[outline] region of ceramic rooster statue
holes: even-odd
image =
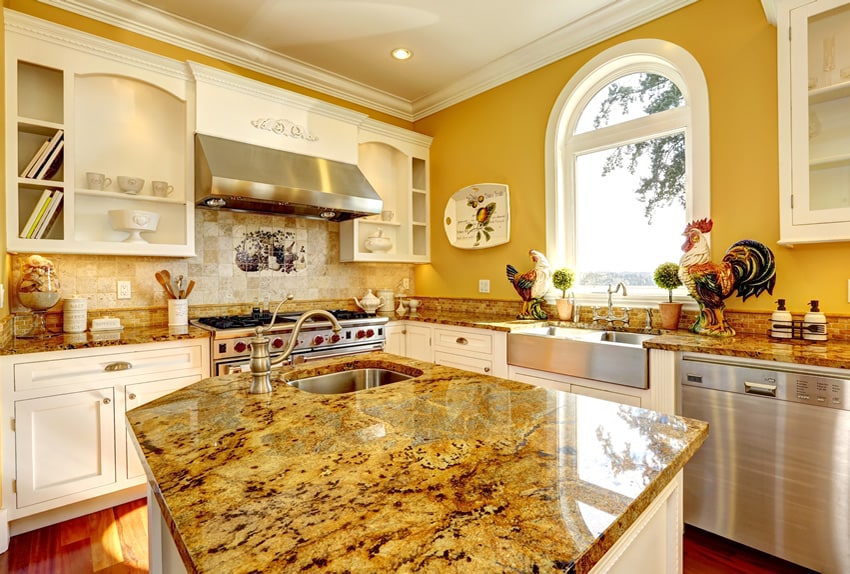
[[[724,318],[725,300],[735,292],[744,300],[751,296],[758,296],[765,291],[772,294],[776,279],[775,261],[773,252],[762,243],[752,240],[742,240],[735,243],[729,248],[720,263],[712,263],[710,256],[710,247],[704,234],[711,231],[713,223],[710,219],[701,219],[688,224],[683,234],[686,238],[682,248],[684,253],[680,261],[679,277],[699,306],[700,313],[690,330],[698,334],[721,336],[733,336],[735,331]]]
[[[511,282],[523,301],[521,312],[516,318],[523,319],[533,319],[544,320],[548,319],[548,315],[543,308],[543,298],[552,286],[552,270],[549,262],[543,254],[535,250],[529,250],[529,256],[536,266],[531,270],[521,275],[514,266],[507,264],[506,269],[507,279]]]

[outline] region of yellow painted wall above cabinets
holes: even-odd
[[[417,293],[430,296],[518,298],[503,274],[507,262],[522,270],[531,268],[527,253],[530,248],[545,249],[544,198],[544,146],[546,125],[553,104],[570,77],[593,56],[616,43],[639,38],[657,38],[678,44],[697,58],[707,79],[711,119],[711,206],[714,228],[711,239],[715,262],[734,241],[746,238],[762,241],[773,249],[777,260],[777,284],[773,298],[766,294],[743,303],[738,297],[726,302],[734,309],[765,310],[773,308],[773,299],[786,298],[793,312],[802,312],[810,299],[820,299],[826,313],[849,313],[847,294],[849,243],[798,246],[793,250],[777,245],[779,223],[778,219],[777,30],[767,22],[759,0],[701,0],[689,6],[571,56],[417,122],[415,130],[434,136],[432,149],[432,264],[416,268]],[[483,182],[507,183],[511,188],[511,243],[492,248],[468,252],[450,246],[441,228],[444,204],[455,191],[470,184]],[[478,294],[478,279],[491,279],[491,295]],[[623,241],[635,241],[611,229],[611,250]],[[669,239],[679,245],[681,237]]]

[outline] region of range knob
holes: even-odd
[[[375,334],[373,329],[369,328],[368,330],[367,328],[366,335],[367,337],[371,337]]]
[[[331,336],[330,341],[332,343],[337,343],[341,338],[339,334],[337,333],[335,333]]]
[[[322,344],[325,340],[323,336],[319,335],[318,335],[314,337],[312,345],[318,345]]]
[[[239,353],[244,352],[247,348],[247,344],[243,341],[237,341],[234,345],[234,350]]]
[[[273,340],[271,344],[273,348],[279,349],[283,347],[284,343],[283,339],[279,337],[278,337]]]
[[[357,331],[355,336],[357,339],[361,339],[367,336],[366,331],[365,331],[361,329]]]

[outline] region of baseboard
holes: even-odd
[[[119,491],[32,515],[6,522],[6,509],[0,509],[3,518],[0,528],[4,528],[8,531],[5,538],[8,547],[9,533],[13,536],[34,530],[99,511],[121,504],[146,497],[146,485],[142,484]]]
[[[8,514],[6,509],[0,509],[0,554],[4,553],[9,549],[10,536],[8,518]]]

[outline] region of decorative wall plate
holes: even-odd
[[[444,213],[444,229],[451,245],[463,249],[483,249],[507,243],[510,239],[510,210],[509,187],[504,184],[481,183],[469,186],[458,191],[448,200]]]

